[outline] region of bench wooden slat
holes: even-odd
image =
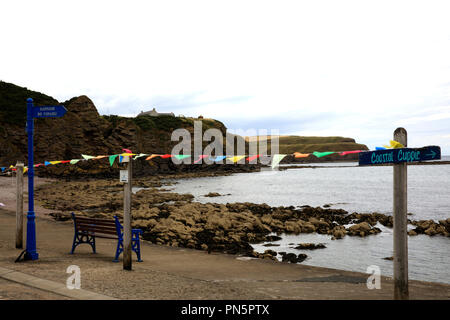
[[[93,232],[89,232],[83,231],[78,233],[84,235],[95,236],[97,238],[115,239],[119,239],[118,238],[117,236],[111,236],[104,234],[100,234]]]
[[[98,219],[92,219],[88,218],[82,219],[84,218],[79,218],[77,217],[76,219],[77,223],[87,223],[101,225],[111,226],[115,226],[115,221],[110,221]]]
[[[96,227],[108,229],[114,230],[116,229],[116,225],[102,225],[94,223],[80,222],[77,221],[76,226],[77,224],[77,228],[80,227],[87,228],[92,227]]]
[[[117,235],[117,233],[116,229],[110,229],[99,227],[94,226],[84,227],[83,226],[79,227],[77,225],[77,231],[80,232],[87,231],[101,233],[108,234],[112,234]]]

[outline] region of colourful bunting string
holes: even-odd
[[[150,160],[156,157],[167,158],[173,157],[179,160],[191,157],[191,155],[152,154],[146,154],[142,153],[136,154],[132,153],[130,149],[123,149],[124,153],[120,154],[94,156],[82,154],[82,159],[63,160],[51,161],[46,161],[43,163],[35,164],[34,167],[53,165],[61,163],[62,164],[68,163],[75,164],[80,161],[97,160],[105,158],[109,158],[110,165],[112,166],[116,158],[120,156],[119,161],[122,162],[124,156],[136,156],[132,159],[137,159],[146,156],[146,160]],[[337,153],[341,156],[363,152],[362,150],[349,150],[351,151],[333,152],[320,152],[306,153],[294,152],[292,155],[296,158],[305,158],[312,154],[313,155],[319,158],[335,153]],[[225,159],[232,163],[236,163],[246,157],[248,158],[244,159],[249,162],[260,157],[261,155],[242,155],[238,156],[229,156],[231,157],[223,156],[209,157],[210,161],[217,162]],[[389,146],[385,145],[384,147],[376,147],[376,150],[384,150],[392,148],[402,148],[403,145],[391,139]],[[272,159],[272,167],[275,168],[287,154],[275,154]],[[9,167],[0,167],[2,173],[10,170],[14,171],[17,169],[12,165]],[[208,157],[208,155],[200,155],[198,159],[193,163],[197,163],[202,159]]]

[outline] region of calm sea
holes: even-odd
[[[172,186],[173,192],[194,194],[196,201],[222,203],[243,202],[266,203],[272,206],[299,206],[303,205],[318,206],[329,204],[333,208],[341,208],[351,212],[367,213],[376,212],[392,215],[392,197],[393,167],[359,167],[354,163],[334,163],[312,164],[303,168],[278,171],[269,169],[254,173],[242,173],[229,176],[200,178],[176,180],[177,184]],[[367,268],[372,265],[379,266],[383,275],[392,276],[394,262],[382,259],[393,255],[392,229],[378,225],[382,233],[364,238],[347,236],[343,239],[332,241],[330,236],[314,234],[282,235],[283,239],[274,243],[279,245],[271,250],[308,254],[308,258],[303,264],[362,272],[366,272]],[[428,219],[438,220],[450,218],[450,165],[408,165],[408,205],[409,219],[415,220]],[[408,237],[409,257],[409,279],[450,283],[450,238],[439,236],[430,237],[425,235]],[[303,242],[325,243],[328,248],[311,251],[293,250],[294,244]],[[212,198],[204,197],[210,192],[218,192],[224,196]],[[261,252],[270,248],[254,244],[254,250]],[[441,160],[450,160],[449,156]]]

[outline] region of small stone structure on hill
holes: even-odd
[[[167,113],[161,113],[157,112],[155,108],[154,108],[150,111],[145,111],[147,112],[141,111],[137,116],[149,115],[150,116],[171,116],[175,117],[175,114],[173,112]]]

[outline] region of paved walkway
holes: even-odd
[[[393,299],[393,281],[383,276],[380,290],[369,290],[366,285],[367,274],[256,259],[252,260],[243,259],[236,256],[216,253],[208,254],[203,251],[154,245],[144,241],[141,249],[144,262],[138,263],[133,255],[133,271],[124,271],[121,263],[112,263],[116,244],[115,240],[97,239],[97,254],[92,254],[90,246],[86,245],[79,246],[73,256],[69,254],[73,237],[73,227],[71,221],[59,222],[37,217],[37,250],[39,254],[39,260],[13,263],[22,250],[15,249],[15,215],[11,212],[0,210],[0,268],[0,287],[4,288],[3,283],[8,284],[5,289],[0,289],[0,298],[23,299],[83,299],[107,298],[128,299],[307,299]],[[450,285],[417,281],[410,281],[410,299],[450,299]],[[85,291],[62,289],[70,275],[66,271],[69,265],[78,265],[81,270],[81,288]],[[22,276],[22,281],[8,279],[8,274]],[[46,283],[46,289],[36,286],[40,283]],[[67,291],[79,291],[79,295]],[[52,290],[51,285],[58,289]]]

